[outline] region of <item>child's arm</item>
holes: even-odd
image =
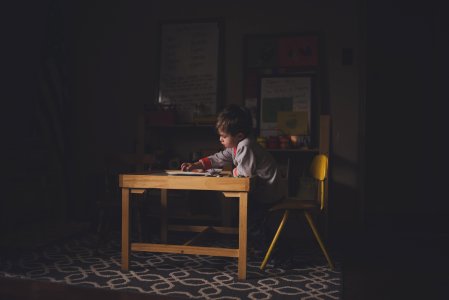
[[[232,149],[229,148],[222,151],[216,153],[210,156],[201,158],[199,161],[192,163],[183,163],[181,166],[181,170],[184,171],[188,171],[197,169],[201,169],[203,170],[220,167],[227,163],[232,163]]]
[[[225,166],[223,165],[231,164],[233,161],[232,152],[233,154],[233,149],[229,148],[227,148],[224,150],[216,153],[210,156],[203,158],[200,160],[203,164],[205,169],[215,168],[219,168]]]
[[[184,171],[189,171],[197,169],[201,169],[204,170],[204,168],[203,164],[199,161],[192,163],[182,163],[181,166],[181,170]]]

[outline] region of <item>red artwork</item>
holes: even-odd
[[[314,36],[304,36],[302,37],[287,37],[279,39],[279,49],[278,47],[279,63],[280,67],[312,67],[318,65],[318,38]]]

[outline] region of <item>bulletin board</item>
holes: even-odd
[[[306,124],[305,128],[300,129],[301,135],[310,135],[312,128],[312,120],[313,116],[312,109],[313,85],[313,76],[286,75],[287,76],[264,76],[260,78],[259,85],[259,101],[258,105],[259,109],[258,123],[260,136],[274,136],[286,134],[280,130],[280,122],[279,118],[287,116],[291,117],[295,121],[294,117],[301,118],[297,123],[300,124],[305,118]]]
[[[201,21],[177,22],[162,22],[160,28],[160,60],[158,94],[158,104],[174,107],[177,113],[177,121],[183,123],[189,123],[198,115],[205,116],[216,115],[221,86],[219,86],[221,70],[220,61],[222,39],[220,21],[203,20]]]
[[[315,33],[282,33],[278,34],[251,34],[245,36],[244,45],[243,93],[244,104],[252,111],[254,127],[260,130],[268,130],[272,122],[258,123],[262,120],[259,114],[261,101],[261,88],[264,88],[263,81],[270,82],[274,82],[279,85],[285,85],[281,88],[286,94],[289,83],[296,81],[302,85],[310,81],[315,81],[319,74],[320,64],[320,41],[319,34]],[[289,100],[285,100],[280,99],[278,105],[289,105],[293,107]],[[308,110],[310,127],[313,125],[310,103]],[[309,100],[313,102],[320,99],[319,95],[310,95]],[[309,75],[314,77],[313,79],[299,78],[295,78],[295,76],[302,76]],[[278,79],[262,79],[267,77],[278,77]],[[289,92],[288,97],[295,96],[293,92]],[[287,79],[288,75],[294,77]],[[316,83],[312,82],[310,88]]]

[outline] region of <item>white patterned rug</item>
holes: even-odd
[[[191,255],[133,252],[130,257],[130,272],[122,272],[120,268],[120,242],[118,236],[99,246],[95,234],[89,234],[75,238],[26,253],[14,258],[0,258],[0,276],[6,277],[25,278],[36,280],[58,282],[74,285],[117,290],[125,290],[173,297],[197,299],[341,299],[342,274],[338,262],[336,270],[330,270],[318,249],[281,255],[288,256],[287,263],[279,265],[268,264],[266,271],[260,271],[259,267],[262,257],[249,257],[247,268],[247,281],[238,281],[236,277],[237,269],[237,259],[231,258]],[[235,243],[222,239],[213,239],[209,243],[219,245]],[[180,236],[174,238],[181,240]]]

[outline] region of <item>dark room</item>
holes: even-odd
[[[349,299],[449,299],[449,196],[445,196],[447,159],[445,106],[449,100],[449,26],[443,5],[435,1],[416,3],[405,1],[331,0],[138,0],[122,1],[19,0],[2,3],[2,141],[3,191],[0,203],[0,299]]]

